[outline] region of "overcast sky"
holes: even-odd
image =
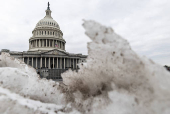
[[[0,49],[9,49],[12,51],[27,51],[29,47],[28,39],[32,36],[32,31],[37,23],[40,19],[44,18],[47,7],[47,2],[49,1],[53,19],[57,21],[64,35],[63,37],[66,41],[66,51],[72,53],[78,53],[87,54],[87,43],[91,40],[83,33],[85,32],[82,26],[82,19],[90,20],[94,20],[99,22],[104,25],[112,27],[115,31],[117,33],[129,41],[132,48],[136,52],[141,55],[152,59],[156,62],[162,65],[170,65],[170,0],[5,0],[1,0],[0,8],[1,12],[0,17]]]

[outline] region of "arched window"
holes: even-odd
[[[46,32],[45,30],[45,34],[46,36]]]
[[[48,24],[49,26],[49,21]]]
[[[49,36],[49,32],[48,30],[48,34]]]
[[[43,36],[43,32],[42,30],[42,34]]]
[[[51,26],[51,21],[50,24]]]
[[[54,25],[55,27],[55,22]]]
[[[54,36],[54,31],[53,34]]]

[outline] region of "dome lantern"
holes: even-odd
[[[48,6],[46,12],[46,16],[45,17],[53,18],[51,16],[51,14],[50,5],[48,1]]]

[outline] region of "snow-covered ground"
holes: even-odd
[[[85,28],[86,34],[92,41],[87,44],[89,54],[86,65],[80,66],[79,72],[68,71],[62,75],[63,79],[63,83],[54,82],[53,80],[40,79],[35,70],[21,61],[13,58],[7,53],[2,53],[0,56],[0,114],[46,114],[56,114],[54,113],[63,114],[67,113],[74,114],[79,114],[83,113],[92,114],[170,114],[170,73],[166,71],[166,69],[150,60],[145,57],[138,56],[130,47],[128,42],[115,33],[112,28],[103,26],[93,21],[84,21],[83,27]]]

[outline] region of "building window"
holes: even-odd
[[[54,31],[53,34],[54,36]]]
[[[46,36],[46,32],[45,30],[45,34]]]

